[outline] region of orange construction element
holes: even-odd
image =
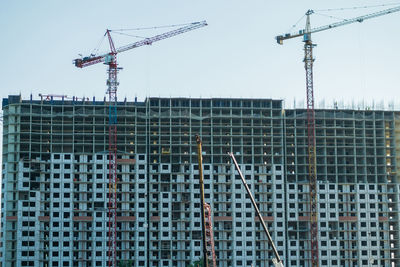
[[[218,266],[216,264],[216,259],[214,242],[213,233],[212,219],[211,208],[209,204],[205,203],[204,204],[205,214],[206,232],[207,250],[210,255],[209,255],[212,260],[212,266],[214,267]]]

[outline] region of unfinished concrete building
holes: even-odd
[[[197,155],[195,134],[202,135],[206,202],[212,206],[217,266],[272,266],[272,255],[260,225],[227,153],[234,152],[271,231],[274,240],[286,266],[309,266],[308,219],[307,145],[306,110],[284,110],[281,100],[160,98],[149,98],[142,102],[118,102],[118,172],[117,255],[119,261],[131,262],[135,266],[186,266],[201,256],[201,234]],[[106,266],[108,222],[107,202],[108,194],[108,103],[103,101],[23,100],[19,95],[3,99],[3,156],[2,189],[2,266]],[[400,152],[395,150],[400,141],[400,122],[396,111],[316,110],[317,156],[320,266],[399,266],[399,182],[396,174]]]

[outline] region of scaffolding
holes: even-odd
[[[266,260],[273,257],[266,240],[259,240],[264,233],[254,213],[226,152],[233,151],[268,228],[286,266],[309,266],[310,257],[307,236],[308,226],[307,209],[309,194],[307,178],[307,118],[305,109],[283,109],[280,100],[252,99],[148,98],[143,102],[118,102],[117,109],[118,116],[117,163],[117,200],[121,205],[117,209],[117,259],[123,261],[133,259],[135,266],[186,266],[201,256],[201,227],[200,223],[196,145],[191,134],[200,132],[202,136],[205,202],[211,203],[213,234],[217,266],[266,266]],[[67,100],[22,100],[18,95],[3,99],[3,177],[2,181],[3,265],[26,266],[51,264],[53,252],[62,249],[63,253],[57,258],[79,266],[106,266],[107,237],[108,167],[108,100],[75,101]],[[321,265],[332,266],[366,266],[372,257],[376,266],[400,266],[399,216],[400,128],[400,111],[330,110],[316,110],[316,122],[318,183]],[[37,260],[21,251],[34,251]]]

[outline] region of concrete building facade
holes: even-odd
[[[215,247],[218,266],[272,266],[272,255],[260,225],[227,153],[233,151],[264,216],[278,249],[287,266],[309,266],[308,218],[307,137],[306,111],[298,109],[284,110],[280,100],[264,99],[221,99],[149,98],[142,102],[118,102],[118,116],[117,255],[119,260],[138,266],[186,266],[201,256],[201,233],[197,154],[195,134],[202,136],[206,202],[212,206]],[[106,266],[108,222],[108,105],[107,101],[22,100],[19,95],[3,99],[3,157],[1,218],[2,230],[2,266]],[[316,119],[320,266],[399,266],[399,196],[400,184],[397,173],[400,152],[397,148],[400,141],[399,113],[392,111],[350,110],[317,110]]]

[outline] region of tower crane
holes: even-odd
[[[139,41],[117,48],[116,49],[111,36],[111,30],[107,29],[105,35],[108,39],[110,48],[110,52],[100,55],[91,55],[73,60],[73,63],[76,67],[81,68],[87,67],[99,63],[103,63],[108,66],[107,92],[109,96],[109,146],[108,150],[109,156],[109,172],[108,176],[109,180],[109,191],[108,216],[109,220],[108,225],[108,267],[117,266],[116,243],[117,200],[116,187],[117,179],[117,166],[116,162],[117,156],[117,90],[119,83],[117,79],[118,70],[122,69],[118,67],[117,60],[117,54],[136,48],[147,45],[190,31],[207,26],[206,20],[199,22],[194,22],[174,30],[167,32]]]
[[[309,176],[309,210],[310,232],[311,265],[314,267],[319,266],[318,245],[318,225],[317,202],[317,184],[316,161],[315,119],[314,100],[313,77],[313,64],[314,60],[312,52],[314,45],[311,38],[311,34],[358,22],[362,22],[369,19],[393,13],[400,11],[400,6],[395,7],[346,20],[315,28],[311,28],[310,17],[315,11],[309,9],[306,13],[306,24],[305,29],[300,30],[298,33],[287,33],[283,35],[276,36],[277,43],[282,45],[284,40],[290,39],[303,36],[304,46],[304,59],[306,75],[307,117],[308,139],[308,154]]]

